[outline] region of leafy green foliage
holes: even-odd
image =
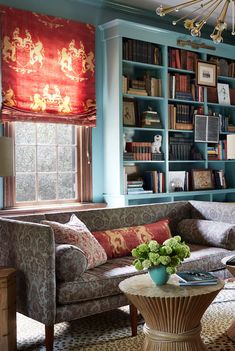
[[[135,257],[133,264],[137,270],[147,269],[151,267],[160,265],[161,264],[166,266],[166,269],[169,274],[175,273],[177,269],[176,268],[185,258],[190,257],[190,248],[182,241],[180,236],[175,236],[171,238],[166,240],[165,240],[163,244],[159,244],[156,240],[152,240],[146,243],[141,244],[132,250],[132,256]]]

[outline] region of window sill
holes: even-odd
[[[36,206],[22,207],[7,209],[0,209],[0,216],[2,217],[6,217],[16,215],[23,215],[40,214],[54,212],[63,212],[80,211],[99,208],[103,208],[107,207],[107,203],[68,203],[70,204],[50,205]]]

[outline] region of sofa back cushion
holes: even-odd
[[[73,281],[84,273],[87,268],[87,259],[85,253],[79,248],[77,246],[65,244],[61,244],[56,246],[55,250],[56,266],[56,276],[58,280],[63,281]]]
[[[49,221],[42,221],[42,223],[50,226],[54,230],[55,243],[60,244],[69,244],[74,245],[81,249],[84,253],[87,259],[87,269],[93,268],[106,262],[107,260],[107,256],[103,248],[95,238],[90,232],[83,222],[82,222],[73,214],[70,219],[68,223],[62,224],[57,222]]]
[[[178,223],[177,233],[188,243],[225,248],[231,250],[235,250],[235,226],[231,224],[227,223],[207,220],[195,219],[185,219]]]
[[[167,239],[171,238],[171,232],[168,223],[169,223],[168,219],[164,219],[157,222],[149,224],[138,226],[127,227],[109,230],[91,232],[94,236],[102,246],[107,254],[108,258],[121,257],[125,256],[130,255],[132,249],[142,243],[147,242],[151,240],[156,240],[160,243],[162,243]]]

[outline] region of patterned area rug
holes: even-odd
[[[142,330],[143,325],[140,321],[138,328],[138,336],[134,337],[130,337],[131,334],[128,308],[127,306],[120,309],[85,318],[68,323],[61,323],[55,326],[55,351],[142,351],[142,345],[144,337]],[[233,283],[227,283],[225,287],[219,294],[203,316],[202,323],[202,337],[209,351],[235,351],[235,343],[227,337],[226,331],[235,318],[235,282]],[[18,350],[37,351],[45,351],[44,342],[44,326],[40,323],[18,314],[17,319],[17,340]]]

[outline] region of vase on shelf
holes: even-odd
[[[169,279],[170,275],[166,270],[166,266],[162,265],[157,265],[159,266],[154,266],[148,269],[148,272],[151,278],[156,285],[162,285],[166,284]]]

